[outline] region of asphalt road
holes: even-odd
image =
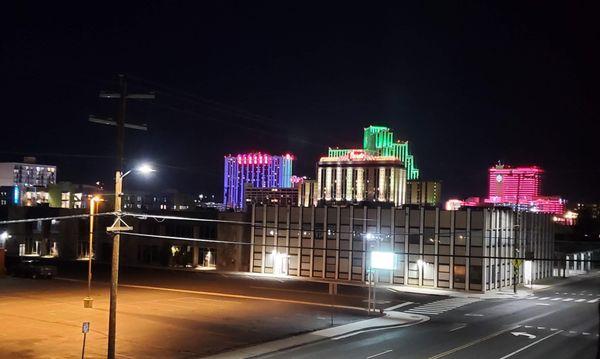
[[[425,323],[405,328],[366,332],[336,340],[329,340],[265,356],[269,358],[361,358],[365,359],[408,358],[539,358],[598,358],[599,344],[600,273],[596,273],[571,279],[561,285],[549,288],[524,299],[492,299],[476,301],[442,300],[430,304],[399,308],[404,311],[429,315],[431,320]]]

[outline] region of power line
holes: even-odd
[[[48,217],[44,217],[28,219],[14,220],[10,220],[0,221],[0,225],[7,224],[25,223],[43,221],[56,220],[73,219],[82,218],[86,218],[90,217],[90,214],[82,214],[78,215],[60,216]],[[102,212],[104,213],[98,213],[92,216],[99,216],[114,215],[116,212]]]

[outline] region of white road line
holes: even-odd
[[[539,300],[546,300],[550,298],[551,297],[541,297],[543,298],[539,298]]]
[[[574,331],[569,331],[570,334],[575,334],[578,332]]]
[[[412,314],[418,314],[433,315],[437,315],[441,314],[441,312],[437,312],[419,311],[407,311],[407,313]]]
[[[506,355],[499,359],[505,359],[510,357],[516,354],[533,346],[555,335],[556,335],[563,331],[561,330],[562,331],[557,331],[532,343],[513,352]]]
[[[374,358],[378,356],[383,355],[385,354],[393,351],[394,350],[391,349],[387,350],[383,352],[369,356],[365,359],[369,359]]]
[[[407,302],[402,303],[386,308],[385,311],[391,311],[396,309],[399,308],[413,304],[415,303],[409,301]]]
[[[551,299],[551,301],[558,301],[562,299],[561,297],[559,297]]]
[[[485,316],[483,314],[473,313],[467,313],[469,314],[465,314],[465,316],[474,317],[481,317]]]
[[[478,339],[471,342],[458,347],[454,348],[442,353],[429,357],[429,359],[438,359],[449,355],[482,342],[492,338],[520,327],[520,325],[515,325],[510,327]]]
[[[585,299],[579,299],[575,300],[575,302],[580,303],[580,302],[584,302],[587,300]]]
[[[543,330],[547,328],[544,327],[537,327],[538,330]]]
[[[582,332],[582,335],[586,336],[591,334],[587,332]]]
[[[550,304],[548,303],[535,303],[535,305],[540,306],[550,306]]]
[[[453,332],[464,328],[468,325],[464,324],[462,325],[457,327],[450,330],[449,331],[449,332]]]
[[[532,296],[534,297],[530,297],[524,298],[527,300],[532,300],[538,298],[537,296]]]
[[[595,298],[597,299],[589,300],[588,303],[595,303],[599,301],[600,299],[600,298]]]
[[[556,328],[550,328],[551,331],[555,331],[559,329]]]
[[[572,301],[575,299],[573,298],[566,298],[561,301],[565,302]]]

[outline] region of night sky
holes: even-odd
[[[600,174],[598,136],[600,65],[598,5],[567,1],[559,5],[542,2],[419,2],[386,8],[369,1],[353,7],[349,2],[222,2],[89,2],[76,3],[15,1],[13,5],[3,4],[1,48],[2,134],[0,160],[18,160],[24,155],[36,155],[39,162],[59,165],[58,179],[77,183],[110,182],[115,168],[115,128],[87,122],[88,114],[114,116],[116,103],[97,98],[100,91],[114,89],[117,73],[127,74],[132,92],[156,91],[155,101],[129,103],[127,122],[148,124],[150,132],[126,131],[126,154],[130,167],[142,160],[152,160],[161,170],[150,181],[131,178],[126,186],[142,189],[177,188],[184,191],[214,193],[221,198],[223,154],[260,150],[274,154],[289,151],[297,156],[294,173],[314,177],[316,160],[331,146],[360,147],[363,128],[371,124],[391,126],[398,138],[409,140],[423,179],[443,179],[443,197],[486,196],[486,169],[500,160],[512,165],[539,165],[546,170],[544,193],[561,195],[572,201],[600,201]]]

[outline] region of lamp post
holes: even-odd
[[[8,231],[3,231],[0,235],[0,276],[4,275],[6,273],[5,262],[5,250],[6,242],[10,237]]]
[[[84,300],[84,308],[92,308],[93,302],[91,295],[92,266],[93,254],[94,254],[93,247],[93,241],[94,219],[94,215],[96,211],[96,203],[102,200],[99,196],[95,196],[90,199],[90,213],[89,238],[88,261],[88,289],[87,296]]]
[[[111,227],[106,228],[108,232],[114,232],[111,269],[111,281],[110,294],[109,317],[108,340],[108,353],[107,358],[114,359],[116,351],[116,316],[119,262],[119,258],[120,232],[134,229],[129,226],[122,220],[121,209],[121,203],[123,179],[133,171],[131,169],[123,174],[119,171],[116,171],[115,180],[115,208],[116,218]],[[144,164],[135,169],[138,172],[147,175],[155,171],[149,164]]]

